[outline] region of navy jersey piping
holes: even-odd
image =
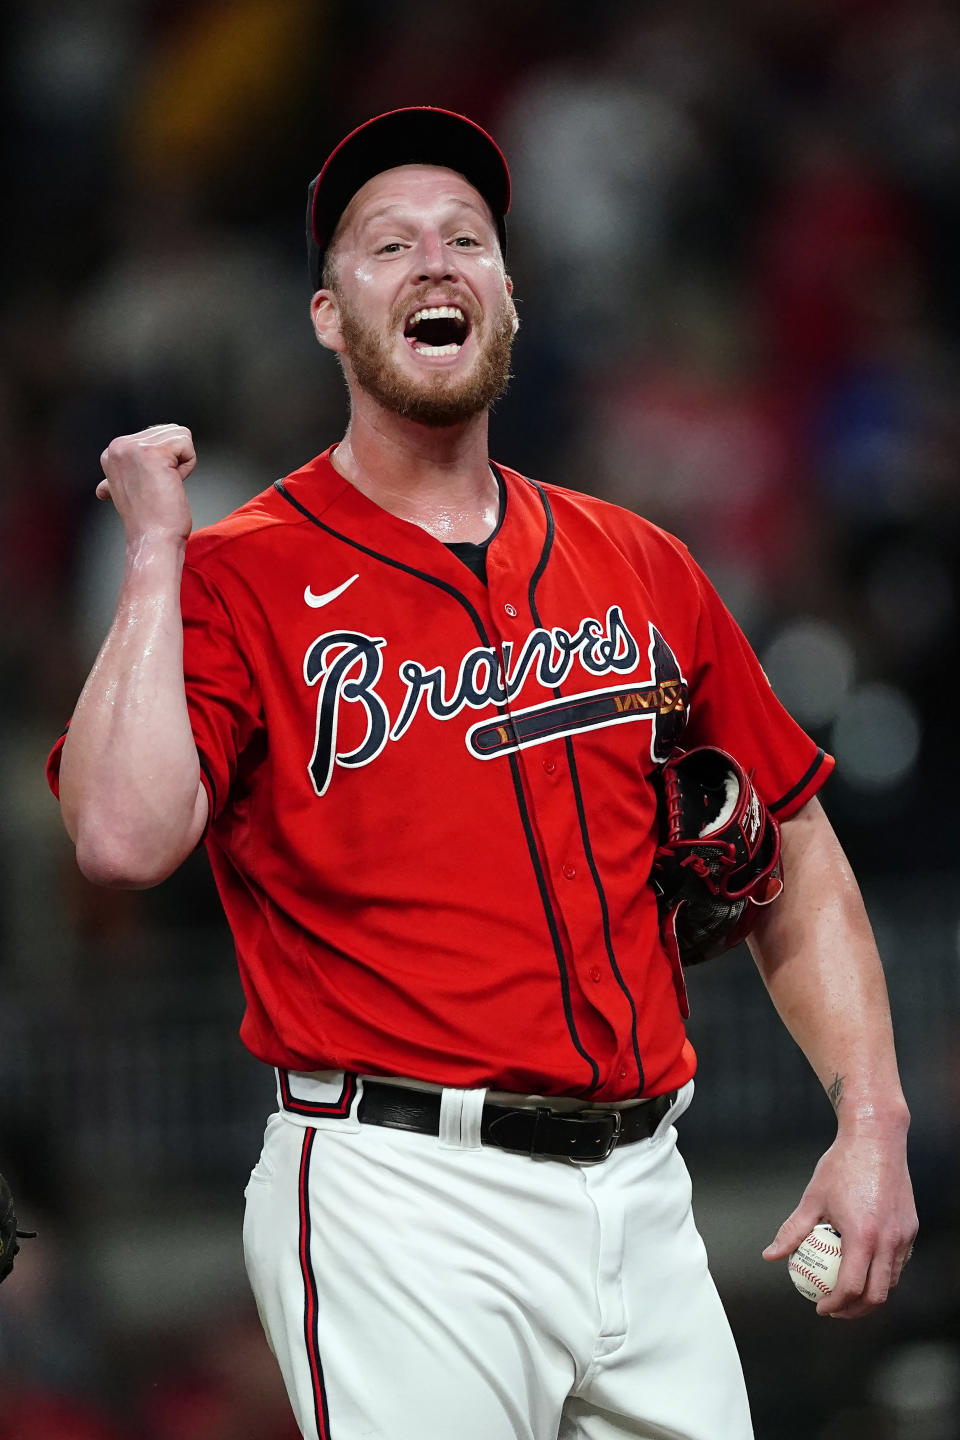
[[[796,784],[782,797],[768,806],[768,810],[772,813],[778,811],[788,804],[805,789],[822,764],[825,758],[825,753],[822,748],[818,747],[814,761]]]
[[[516,801],[557,964],[565,1019],[571,1040],[577,1052],[590,1068],[591,1080],[584,1093],[594,1090],[599,1082],[599,1066],[584,1048],[577,1032],[570,999],[569,978],[557,921],[550,899],[522,786],[516,756],[511,755],[509,759]],[[445,581],[370,548],[336,530],[315,516],[286,490],[282,480],[277,480],[274,485],[278,493],[307,519],[333,537],[377,560],[443,590],[465,608],[484,647],[492,648],[481,617],[467,596]],[[497,713],[507,714],[505,705],[497,705]],[[499,484],[501,478],[495,468]]]
[[[631,1015],[631,1043],[638,1074],[638,1094],[642,1094],[644,1083],[644,1071],[639,1048],[637,1011],[633,996],[621,973],[614,951],[607,900],[591,844],[572,737],[567,736],[564,743],[574,795],[583,846],[600,907],[605,950],[616,982],[629,1004]],[[528,599],[532,617],[538,628],[543,628],[535,597],[536,588],[546,568],[554,541],[555,523],[547,495],[539,484],[531,482],[539,495],[545,514],[547,528],[543,551],[530,581]],[[556,698],[562,698],[562,690],[557,686],[553,692]]]

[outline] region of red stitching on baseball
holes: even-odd
[[[811,1235],[803,1243],[811,1249],[818,1249],[831,1256],[841,1256],[841,1247],[833,1242],[824,1240],[820,1237]]]
[[[830,1288],[817,1275],[803,1267],[795,1264],[792,1268],[794,1273],[809,1281],[826,1295],[832,1293]]]

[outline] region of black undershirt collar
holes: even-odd
[[[446,547],[464,563],[483,583],[487,584],[486,565],[487,549],[500,530],[503,522],[507,500],[506,491],[502,476],[494,469],[494,475],[497,481],[499,496],[499,513],[496,526],[489,536],[482,542],[447,542]]]

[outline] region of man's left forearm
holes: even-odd
[[[751,951],[780,1017],[803,1051],[833,1103],[839,1121],[885,1113],[906,1123],[908,1116],[897,1069],[887,991],[879,956],[857,883],[819,803],[815,799],[782,827],[784,894],[766,909],[750,940]]]
[[[764,1255],[776,1261],[791,1252],[819,1219],[828,1219],[844,1236],[844,1264],[835,1294],[818,1305],[819,1311],[853,1318],[881,1303],[898,1277],[916,1232],[916,1217],[906,1162],[906,1137],[909,1115],[899,1079],[886,986],[877,949],[856,880],[820,804],[815,799],[782,826],[784,894],[764,913],[749,942],[754,958],[780,1016],[818,1076],[837,1114],[838,1137],[821,1161],[801,1201]]]

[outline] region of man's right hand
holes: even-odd
[[[192,517],[183,484],[197,464],[191,432],[185,427],[174,424],[154,425],[137,433],[115,438],[100,456],[105,478],[97,487],[96,494],[99,499],[111,499],[123,520],[128,539],[154,536],[185,540],[192,528]]]
[[[126,534],[126,560],[114,621],[78,702],[60,757],[61,812],[84,876],[96,883],[119,888],[144,888],[161,882],[193,851],[203,832],[209,809],[189,714],[184,678],[181,579],[192,518],[183,483],[197,463],[192,437],[185,427],[169,423],[114,439],[100,457],[105,476],[96,490],[101,499],[111,499],[122,518]]]

